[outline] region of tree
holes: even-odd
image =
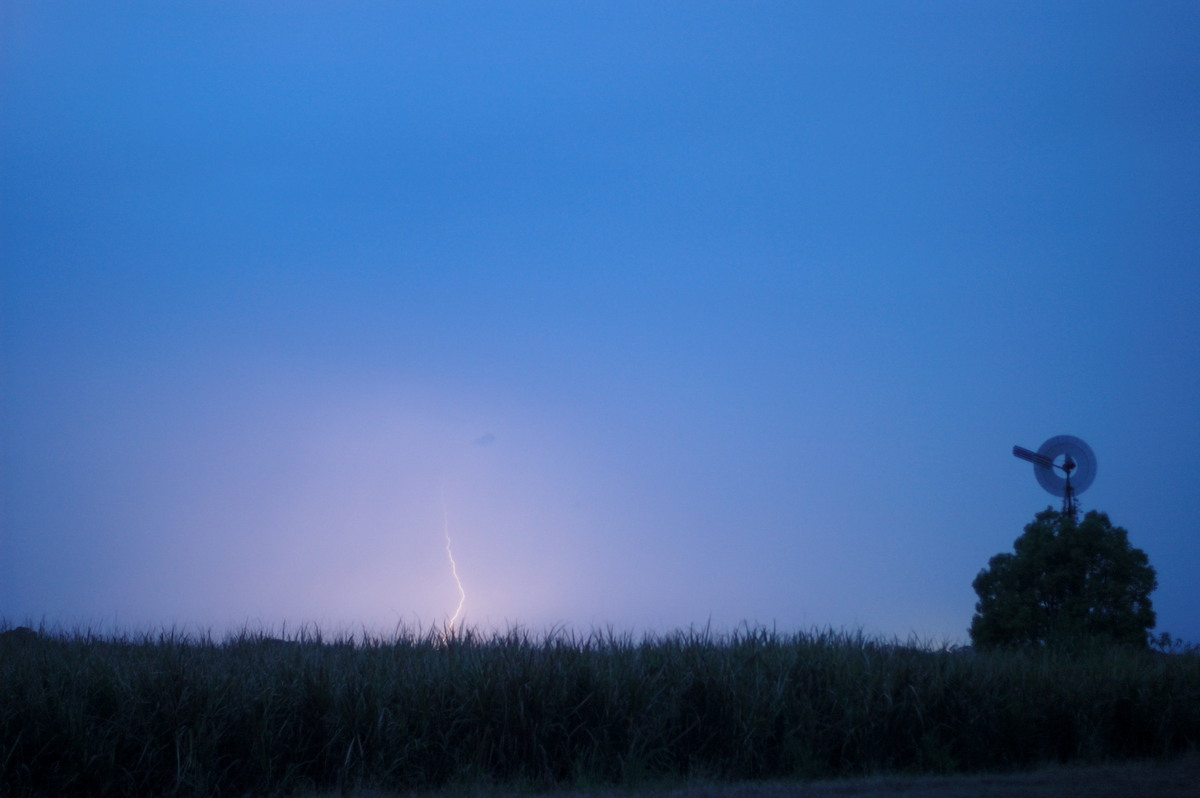
[[[1147,647],[1149,631],[1157,621],[1148,595],[1157,587],[1156,573],[1143,551],[1130,545],[1126,529],[1113,526],[1106,514],[1090,510],[1082,520],[1049,508],[1036,516],[1014,543],[1014,552],[994,555],[972,584],[979,598],[969,631],[974,647],[1031,646],[1093,640]]]

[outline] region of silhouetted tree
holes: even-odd
[[[1157,587],[1156,574],[1144,551],[1130,546],[1126,529],[1113,526],[1106,514],[1090,510],[1080,522],[1070,515],[1049,508],[1036,516],[1014,543],[1014,552],[995,555],[972,583],[979,598],[969,632],[975,647],[1026,646],[1093,640],[1147,647],[1149,631],[1157,621],[1148,595]]]

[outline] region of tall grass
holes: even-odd
[[[726,636],[693,631],[639,639],[611,632],[531,634],[518,628],[501,634],[428,632],[324,640],[315,629],[281,641],[250,630],[221,641],[169,631],[141,636],[100,636],[85,632],[0,636],[0,793],[11,795],[222,795],[365,787],[404,790],[487,783],[525,786],[635,784],[658,779],[812,778],[884,772],[943,773],[1024,767],[1047,761],[1096,761],[1194,751],[1200,738],[1200,656],[1109,650],[978,654],[899,645],[830,630],[791,634],[750,628]]]

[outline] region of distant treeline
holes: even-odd
[[[613,633],[402,633],[386,638],[324,640],[314,631],[284,641],[249,631],[222,641],[170,631],[137,637],[11,630],[0,625],[0,712],[0,794],[62,796],[264,794],[363,787],[402,790],[488,785],[528,788],[641,784],[661,780],[809,779],[888,772],[943,773],[1024,768],[1047,762],[1081,762],[1174,755],[1196,749],[1200,739],[1200,654],[1101,649],[981,653],[895,644],[833,631],[786,634],[750,628],[726,636],[694,631],[640,639]]]

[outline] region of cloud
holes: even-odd
[[[489,432],[474,440],[473,445],[481,447],[492,445],[496,441],[496,436]]]

